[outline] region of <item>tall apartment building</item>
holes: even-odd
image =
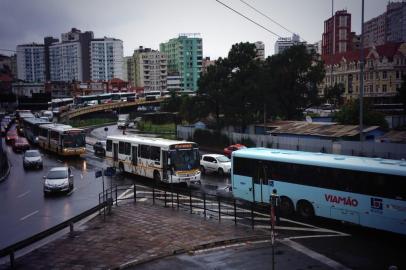
[[[18,79],[23,80],[29,82],[45,82],[45,62],[44,45],[40,44],[32,43],[33,44],[18,45],[16,49],[17,53],[17,71]]]
[[[46,60],[46,72],[49,72],[49,76],[47,80],[54,81],[86,81],[90,80],[90,66],[89,62],[90,58],[90,42],[93,38],[93,32],[89,31],[83,32],[73,27],[70,32],[64,33],[61,34],[61,42],[58,44],[58,40],[51,37],[44,38],[45,48],[45,54],[49,56]]]
[[[124,77],[123,64],[124,60],[123,51],[123,44],[122,40],[111,38],[103,37],[105,38],[95,39],[91,40],[90,45],[90,68],[91,80],[96,81],[107,81],[116,78],[123,79]]]
[[[343,53],[352,50],[352,39],[355,34],[351,32],[351,15],[345,10],[339,10],[341,11],[336,11],[335,15],[328,19],[324,23],[324,31],[322,37],[322,55],[333,55],[337,53]]]
[[[49,46],[50,81],[83,81],[82,58],[82,52],[81,47],[79,42],[66,42],[64,43],[59,43]]]
[[[402,2],[389,2],[387,6],[387,10],[382,14],[364,23],[364,41],[363,46],[366,47],[377,46],[385,44],[387,42],[406,42],[406,2]]]
[[[202,67],[203,51],[202,39],[199,34],[181,34],[176,38],[171,39],[167,42],[160,44],[160,51],[166,54],[167,58],[167,65],[168,73],[178,73],[181,77],[181,86],[182,90],[189,90],[196,91],[198,88],[197,82],[199,78]]]
[[[265,60],[265,45],[262,41],[258,41],[254,43],[256,48],[256,59],[263,60]]]
[[[285,50],[293,46],[294,45],[298,45],[303,43],[301,42],[300,41],[300,36],[295,34],[293,34],[292,37],[285,37],[277,38],[279,39],[275,42],[274,53],[277,54],[281,53]]]
[[[142,87],[144,90],[144,92],[157,91],[167,91],[167,60],[165,54],[162,53],[156,50],[152,50],[149,48],[144,48],[140,45],[139,49],[135,50],[132,59],[129,64],[131,66],[129,70],[132,71],[128,74],[132,77],[128,80],[133,83],[135,87]]]

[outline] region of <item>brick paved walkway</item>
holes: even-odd
[[[188,249],[203,244],[239,238],[254,237],[264,237],[266,233],[259,230],[253,231],[249,228],[237,226],[230,222],[224,222],[220,223],[216,220],[206,220],[200,216],[192,215],[184,211],[141,203],[122,205],[113,209],[112,215],[107,217],[105,223],[101,217],[97,217],[85,224],[82,229],[66,235],[16,260],[16,269],[100,269],[113,268],[128,262],[136,260],[146,260],[150,258],[171,253],[177,250]],[[4,264],[0,269],[5,268]]]

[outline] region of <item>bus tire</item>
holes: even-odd
[[[310,219],[314,217],[314,209],[311,203],[305,200],[303,200],[298,202],[297,209],[299,216],[305,219]]]
[[[292,216],[292,215],[294,212],[294,206],[292,201],[288,197],[282,196],[281,199],[280,206],[280,210],[282,215],[287,217]]]
[[[158,171],[154,171],[153,177],[155,184],[157,184],[161,181],[159,172]]]
[[[119,171],[121,174],[125,172],[124,167],[124,165],[121,161],[119,164]]]

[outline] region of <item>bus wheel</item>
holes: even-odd
[[[159,172],[158,171],[154,171],[154,182],[157,184],[161,181]]]
[[[124,173],[124,167],[123,163],[120,162],[119,165],[119,171],[120,173]]]
[[[314,209],[312,205],[307,201],[300,201],[298,204],[298,212],[301,217],[307,219],[311,219],[314,215]]]
[[[281,214],[288,217],[292,215],[294,211],[294,209],[292,201],[287,197],[283,197],[285,196],[281,197],[280,208]]]

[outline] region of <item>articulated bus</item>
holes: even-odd
[[[85,132],[83,129],[73,128],[69,125],[59,124],[53,123],[55,124],[46,124],[38,126],[40,129],[38,138],[38,142],[39,146],[45,149],[55,153],[62,156],[78,156],[85,153],[86,149],[85,142]]]
[[[200,183],[200,178],[201,174],[199,170],[199,155],[198,144],[191,142],[170,140],[158,138],[151,138],[127,135],[119,135],[117,136],[108,136],[106,144],[106,154],[111,166],[115,167],[121,172],[126,172],[154,179],[156,182],[161,181],[169,183]]]
[[[40,126],[46,124],[51,124],[51,122],[41,118],[24,118],[23,120],[24,132],[24,136],[33,144],[38,144],[38,138],[40,131]]]
[[[248,148],[232,152],[232,189],[234,196],[252,202],[269,203],[271,194],[275,188],[281,200],[280,209],[282,213],[291,214],[296,210],[299,215],[305,218],[316,216],[329,218],[406,235],[406,161],[316,153],[260,148]]]
[[[60,114],[69,110],[73,104],[73,98],[60,98],[56,99],[52,99],[51,102],[48,103],[49,107],[48,109],[51,111],[52,111],[53,115],[59,116]]]

